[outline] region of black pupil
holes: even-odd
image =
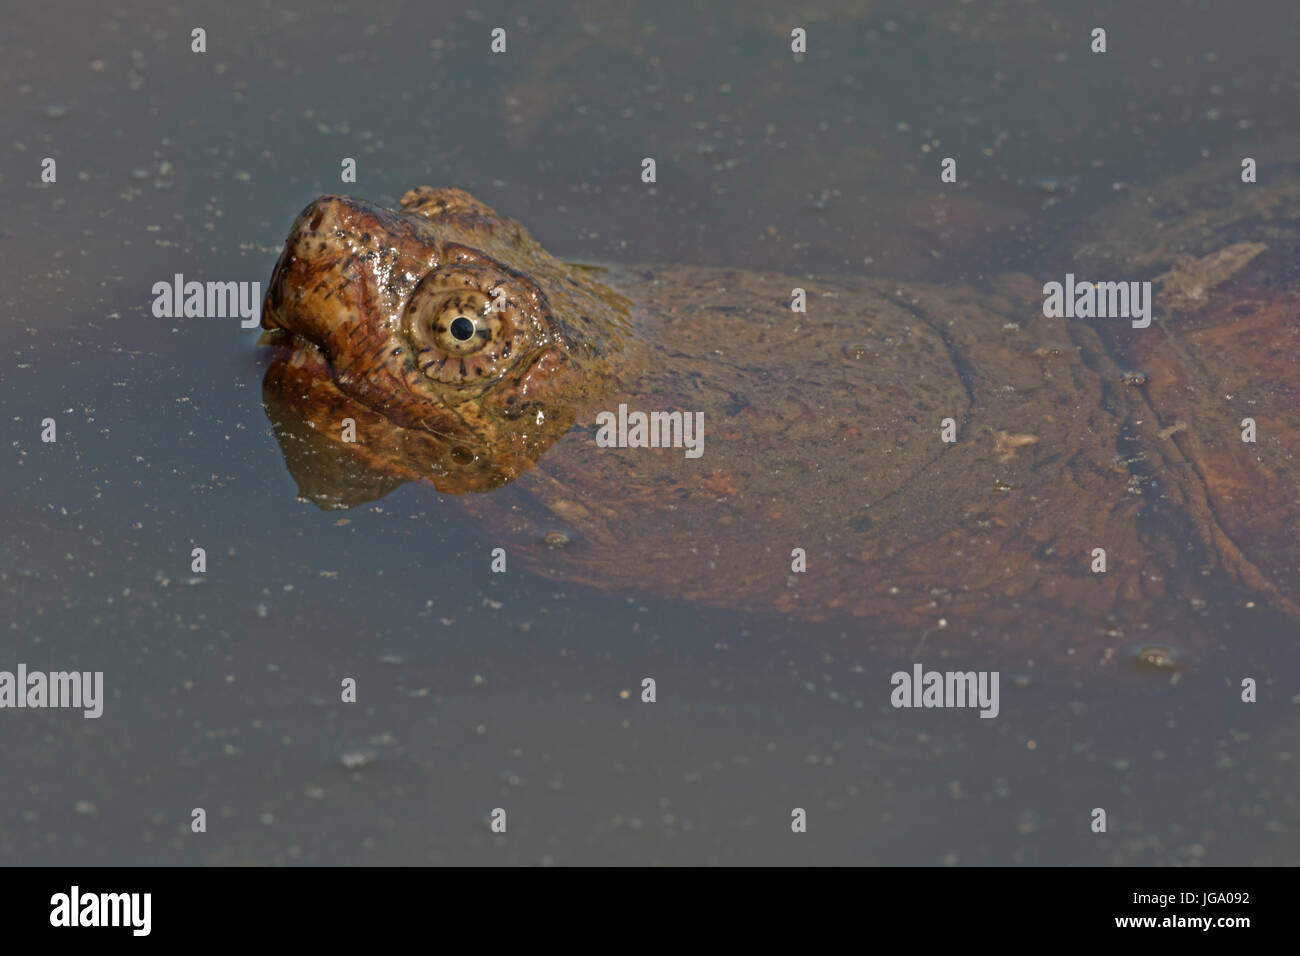
[[[475,326],[472,320],[462,315],[455,318],[450,325],[450,331],[453,337],[460,341],[465,341],[471,338],[475,332]]]

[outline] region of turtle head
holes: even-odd
[[[310,203],[295,220],[268,287],[261,324],[320,350],[341,390],[400,425],[438,432],[476,432],[493,423],[525,417],[533,404],[562,400],[611,349],[627,314],[619,299],[581,270],[548,256],[518,223],[501,216],[461,190],[421,188],[407,192],[396,211],[345,196],[323,196]]]
[[[565,264],[546,253],[524,228],[460,190],[423,187],[406,192],[397,211],[346,196],[326,195],[311,202],[295,220],[269,283],[262,311],[263,340],[295,356],[296,380],[307,374],[329,379],[328,386],[310,390],[342,408],[344,401],[368,411],[370,441],[383,443],[380,427],[420,432],[479,460],[538,453],[538,445],[554,442],[557,424],[574,420],[570,402],[596,386],[628,333],[627,302],[595,280],[590,270]],[[315,429],[329,431],[333,410],[317,408]]]

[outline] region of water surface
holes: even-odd
[[[1016,3],[828,3],[806,13],[810,53],[792,58],[783,4],[574,3],[450,5],[238,3],[118,11],[91,3],[17,3],[0,44],[4,115],[0,402],[6,433],[0,667],[103,670],[109,694],[101,720],[59,710],[0,714],[0,861],[13,864],[524,863],[1242,864],[1297,860],[1295,630],[1225,588],[1204,612],[1210,650],[1168,672],[1123,658],[1098,678],[1076,681],[1026,658],[1023,687],[1005,679],[999,719],[889,707],[889,662],[852,622],[814,625],[488,572],[489,533],[461,519],[454,501],[410,484],[351,512],[325,512],[299,501],[260,403],[265,357],[235,319],[155,319],[149,289],[170,277],[266,282],[293,215],[320,192],[346,191],[388,204],[419,183],[464,187],[523,223],[555,254],[590,262],[686,262],[813,275],[832,273],[960,282],[1009,271],[1059,278],[1073,229],[1118,194],[1281,135],[1294,123],[1296,16],[1290,3]],[[981,668],[980,648],[930,636],[922,660]],[[936,189],[940,155],[962,156],[960,189]],[[1109,29],[1111,53],[1093,58],[1085,39],[1093,25]],[[1244,675],[1260,680],[1260,703],[1242,706],[1234,689]],[[483,822],[494,806],[508,808],[509,834],[494,836]],[[643,156],[657,157],[659,182],[649,190],[638,177]],[[1090,834],[1088,812],[1108,808],[1110,833]],[[507,54],[488,54],[492,27],[508,28]],[[638,702],[641,677],[656,677],[659,703]],[[794,806],[809,810],[808,834],[788,832]],[[57,159],[58,183],[39,183],[39,160]],[[341,158],[357,159],[358,183],[339,183]],[[208,833],[189,832],[192,808],[208,810]],[[358,680],[359,703],[339,702],[344,677]],[[57,419],[58,443],[38,441],[43,418]],[[207,549],[207,574],[190,572],[192,547]],[[192,27],[206,28],[208,52],[190,53]]]

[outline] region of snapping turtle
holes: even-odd
[[[1118,320],[1045,318],[1041,283],[1020,275],[952,287],[685,267],[599,269],[568,264],[547,254],[522,226],[460,190],[423,187],[406,192],[397,211],[342,196],[319,197],[295,221],[268,287],[261,321],[278,353],[264,381],[265,403],[302,494],[324,508],[347,507],[378,497],[407,480],[424,479],[458,499],[498,544],[545,576],[747,609],[769,609],[809,618],[854,614],[885,630],[1005,624],[1041,648],[1053,635],[1068,648],[1128,621],[1182,626],[1166,595],[1194,596],[1201,565],[1215,565],[1287,614],[1300,617],[1297,595],[1296,403],[1300,350],[1289,262],[1251,248],[1208,258],[1248,238],[1211,232],[1164,265],[1163,298],[1185,296],[1146,330]],[[1238,421],[1250,411],[1259,421],[1260,441],[1244,446]],[[1112,356],[1124,344],[1144,376]],[[1205,276],[1199,301],[1194,286],[1176,270]],[[798,288],[806,291],[806,313],[791,311]]]

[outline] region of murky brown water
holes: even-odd
[[[0,407],[6,427],[0,668],[103,670],[108,696],[99,721],[57,710],[0,713],[0,861],[8,863],[1148,863],[1291,863],[1297,860],[1297,651],[1294,629],[1223,591],[1205,609],[1212,650],[1171,670],[1119,663],[1104,681],[1062,681],[1026,658],[1022,686],[1005,673],[1000,715],[891,709],[888,665],[850,623],[807,625],[489,573],[489,541],[432,490],[406,486],[371,506],[330,514],[299,502],[260,403],[265,358],[235,319],[155,319],[150,288],[173,277],[266,282],[291,218],[317,193],[343,190],[388,203],[419,183],[462,186],[525,223],[553,253],[584,261],[667,262],[954,281],[1009,271],[1060,278],[1069,232],[1118,193],[1291,128],[1298,16],[1288,3],[1213,4],[1041,3],[832,4],[808,15],[810,54],[795,62],[781,4],[728,4],[704,16],[694,4],[442,5],[370,2],[324,17],[309,5],[237,4],[119,15],[96,4],[20,4],[0,45],[4,129]],[[931,169],[943,154],[982,157],[960,188],[936,198]],[[929,637],[923,659],[981,668],[981,648]],[[1085,37],[1093,25],[1108,28],[1112,53],[1091,58]],[[1260,681],[1260,703],[1243,706],[1234,689],[1244,675]],[[508,808],[509,834],[493,836],[483,821],[494,807]],[[644,155],[660,156],[657,187],[639,182]],[[508,28],[508,54],[487,53],[492,27]],[[1109,833],[1089,833],[1089,810],[1108,808]],[[808,834],[788,832],[793,806],[809,810]],[[358,160],[358,184],[338,183],[341,158]],[[642,676],[657,678],[658,703],[637,701]],[[189,52],[192,27],[207,29],[208,53]],[[58,183],[39,183],[44,156],[58,160]],[[358,680],[358,703],[338,702],[343,678]],[[208,810],[207,834],[189,832],[192,808]],[[58,443],[38,441],[43,418],[57,419]],[[190,572],[192,547],[207,549],[207,574]]]

